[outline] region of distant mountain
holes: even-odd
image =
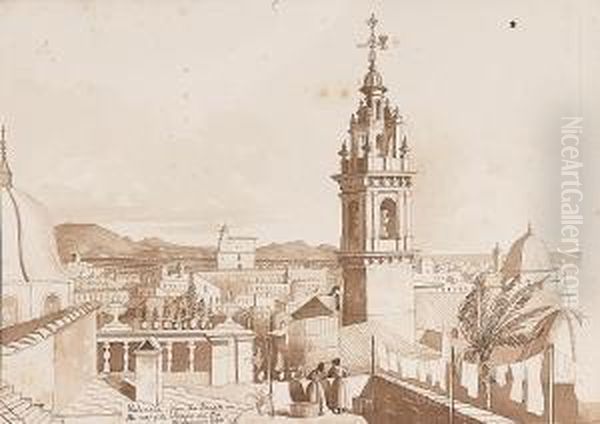
[[[179,258],[184,258],[206,260],[215,256],[215,247],[184,246],[168,242],[156,237],[146,238],[136,241],[96,224],[87,224],[65,223],[55,227],[55,231],[60,259],[64,262],[69,261],[73,253],[77,252],[84,258],[104,258],[126,257],[137,259],[144,259],[167,260]],[[335,260],[336,247],[329,245],[310,246],[302,240],[282,243],[273,243],[257,248],[257,259],[294,260]]]
[[[116,257],[126,257],[144,259],[155,259],[159,260],[186,257],[202,259],[214,256],[214,248],[182,246],[164,241],[157,238],[148,238],[133,242],[129,237],[122,236],[97,224],[82,224],[66,223],[54,227],[59,255],[63,262],[69,261],[73,253],[78,252],[83,258]]]
[[[56,226],[55,231],[59,255],[62,261],[68,261],[73,253],[78,253],[84,257],[92,257],[134,256],[140,252],[139,246],[133,241],[127,237],[123,237],[111,231],[96,224],[74,224],[69,223]]]
[[[257,248],[257,259],[262,260],[266,259],[297,260],[335,260],[337,248],[331,245],[323,244],[316,246],[312,246],[301,240],[281,243],[273,243],[266,245]]]

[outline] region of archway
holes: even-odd
[[[380,239],[394,239],[398,237],[397,218],[397,207],[395,202],[391,198],[387,198],[382,201],[380,208]]]

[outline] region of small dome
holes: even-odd
[[[526,233],[513,243],[507,255],[501,270],[503,276],[503,280],[508,280],[518,275],[527,276],[527,274],[533,274],[540,277],[553,271],[550,256],[547,248],[544,242],[533,233],[530,226]]]
[[[44,207],[28,195],[9,186],[0,187],[1,214],[2,254],[2,282],[32,282],[36,281],[57,282],[64,282],[68,280],[58,257],[54,230]]]
[[[363,81],[363,85],[360,90],[365,94],[369,94],[375,89],[383,91],[387,91],[383,84],[383,79],[380,73],[375,69],[371,68],[365,76]]]
[[[383,86],[383,79],[381,75],[378,71],[374,70],[370,70],[366,75],[364,79],[364,86],[373,87],[379,87]]]

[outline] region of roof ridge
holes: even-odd
[[[0,347],[2,355],[15,353],[19,351],[37,344],[55,334],[60,330],[66,327],[77,319],[98,309],[101,306],[97,303],[87,302],[82,304],[63,309],[62,313],[51,320],[31,329],[25,333],[6,343],[2,340],[1,334],[12,327],[8,327],[0,330]]]

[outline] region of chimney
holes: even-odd
[[[135,350],[136,360],[135,385],[136,385],[136,401],[138,402],[156,405],[160,404],[163,398],[162,379],[162,352],[159,342],[154,338],[148,338]]]

